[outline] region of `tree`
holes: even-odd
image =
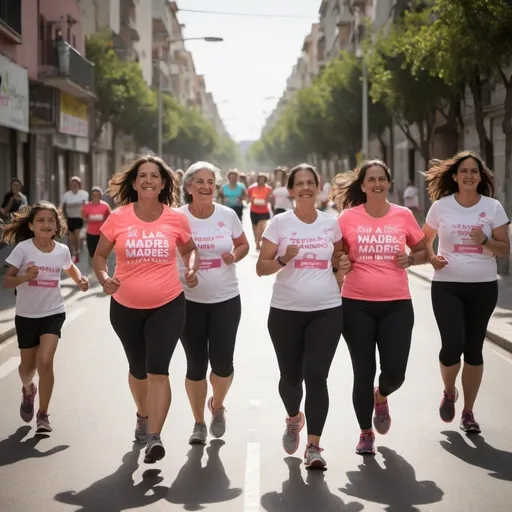
[[[212,163],[221,169],[226,172],[231,168],[234,168],[239,166],[241,155],[240,155],[238,146],[231,138],[224,136],[217,137],[217,143],[213,151],[211,158]]]

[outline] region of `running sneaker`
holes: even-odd
[[[439,413],[442,420],[447,423],[451,423],[454,419],[455,415],[455,403],[457,402],[459,395],[458,391],[455,387],[455,395],[450,395],[445,391],[443,391],[443,398],[439,408]]]
[[[192,444],[197,444],[206,445],[207,435],[207,429],[206,424],[202,423],[195,423],[192,434],[189,439],[189,444],[194,445]]]
[[[307,444],[304,455],[304,464],[306,469],[326,469],[326,463],[325,459],[321,456],[322,448],[315,444]]]
[[[208,408],[212,415],[210,426],[210,432],[213,437],[217,438],[221,438],[225,434],[226,428],[226,410],[224,406],[218,409],[213,409],[213,396],[208,401]]]
[[[388,399],[384,404],[379,404],[377,401],[376,395],[378,388],[376,387],[374,391],[374,407],[375,413],[373,419],[373,423],[375,428],[379,434],[383,435],[387,434],[391,426],[391,419],[389,411]]]
[[[300,442],[300,432],[303,428],[305,424],[305,418],[304,413],[300,412],[298,421],[291,421],[289,417],[286,418],[286,427],[285,431],[283,435],[282,442],[284,450],[290,455],[294,454],[298,449]]]
[[[143,444],[147,444],[149,432],[148,427],[148,418],[140,415],[137,412],[136,418],[135,439],[137,443]]]
[[[356,453],[362,455],[367,454],[372,455],[376,455],[375,440],[375,434],[372,432],[361,432],[360,436],[359,441],[356,447]]]
[[[23,421],[27,423],[31,422],[34,416],[34,404],[35,398],[37,394],[37,389],[35,384],[31,382],[31,394],[27,393],[24,386],[22,388],[22,401],[20,407],[20,415]]]
[[[164,458],[165,454],[165,449],[162,443],[161,438],[159,434],[150,434],[146,445],[144,463],[149,464],[153,464],[160,460]]]
[[[36,428],[36,433],[48,433],[52,432],[52,428],[49,421],[49,414],[42,412],[38,412],[37,415],[36,420],[37,430]]]
[[[475,419],[472,411],[463,411],[460,424],[460,429],[468,433],[481,433],[480,427],[478,423]]]

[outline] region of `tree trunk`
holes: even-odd
[[[487,135],[484,120],[484,115],[482,97],[482,89],[480,73],[477,67],[470,85],[470,89],[472,94],[474,105],[474,110],[475,124],[479,139],[481,157],[485,160],[487,165],[490,169],[494,169],[494,151],[492,142]]]

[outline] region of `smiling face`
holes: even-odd
[[[139,199],[157,199],[165,184],[158,166],[152,162],[145,162],[139,166],[136,178],[133,182],[133,186],[137,193]]]
[[[34,232],[35,237],[42,239],[48,240],[53,238],[57,231],[57,215],[55,211],[51,210],[39,210],[35,215],[32,223],[29,223],[30,230]]]
[[[187,191],[192,197],[194,203],[212,203],[214,194],[216,189],[216,182],[214,174],[210,171],[206,169],[201,169],[194,174],[191,181],[186,186]]]
[[[461,162],[458,167],[457,173],[453,175],[454,180],[456,181],[460,191],[466,191],[475,192],[482,179],[478,163],[474,158],[470,157]]]
[[[315,203],[319,188],[315,175],[310,170],[301,170],[296,172],[293,178],[293,187],[289,190],[291,196],[295,198],[298,204],[303,203]]]
[[[376,200],[376,199],[381,200],[386,198],[391,184],[385,171],[380,165],[372,165],[367,170],[362,184],[361,185],[361,190],[367,195],[367,201]]]

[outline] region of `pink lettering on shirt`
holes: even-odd
[[[31,287],[56,288],[58,287],[59,280],[40,279],[36,279],[34,280],[29,280],[27,284]]]
[[[483,247],[479,244],[475,243],[470,237],[471,232],[473,229],[482,228],[482,224],[474,225],[456,224],[452,224],[452,228],[451,235],[458,241],[454,243],[453,253],[462,254],[483,254]]]
[[[126,264],[132,264],[138,262],[142,257],[149,263],[165,263],[169,261],[170,255],[168,237],[160,231],[143,230],[139,236],[137,232],[129,233],[133,236],[128,236],[125,243],[126,255]]]
[[[324,270],[328,268],[328,261],[321,259],[317,259],[317,255],[313,253],[306,253],[303,255],[303,259],[298,260],[294,260],[294,267],[297,269],[317,269]]]
[[[207,270],[221,267],[221,259],[201,259],[199,269],[202,270]]]

